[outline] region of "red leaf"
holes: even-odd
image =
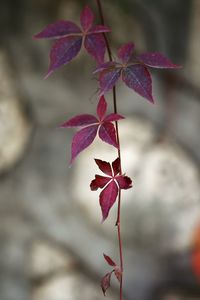
[[[47,75],[44,77],[46,78],[54,71],[61,66],[66,64],[70,62],[79,52],[81,48],[82,41],[81,37],[74,36],[70,36],[58,40],[53,46],[50,53],[50,64]]]
[[[95,34],[99,33],[108,32],[112,31],[106,26],[102,25],[96,25],[94,26],[89,30],[87,34],[88,34],[97,33]]]
[[[106,177],[98,175],[95,175],[95,179],[93,180],[92,181],[90,185],[91,190],[94,191],[98,189],[98,188],[102,188],[111,180],[112,180],[110,177]]]
[[[110,287],[110,283],[112,272],[107,273],[102,279],[101,282],[101,287],[105,297],[106,294],[106,290]]]
[[[98,116],[100,121],[102,120],[107,110],[107,102],[105,100],[104,96],[101,96],[97,106],[97,114]]]
[[[128,43],[123,45],[122,45],[118,51],[118,56],[123,63],[127,63],[130,59],[132,55],[134,48],[134,44],[132,43]]]
[[[113,167],[114,176],[116,176],[120,171],[120,160],[118,157],[116,160],[112,162],[112,169]]]
[[[96,136],[98,127],[97,125],[93,125],[82,129],[75,134],[72,141],[72,146],[71,163],[72,163],[79,153],[89,146],[92,143]]]
[[[100,80],[100,95],[103,95],[114,87],[119,78],[121,74],[121,68],[117,69],[116,69],[109,71],[105,71],[100,73],[99,82]]]
[[[99,159],[95,159],[95,161],[101,171],[106,174],[110,176],[112,176],[112,171],[110,163],[106,162],[107,161],[103,161]]]
[[[104,58],[106,47],[104,38],[102,34],[90,34],[85,36],[84,44],[85,48],[90,55],[96,60],[98,64],[102,64],[104,62]]]
[[[150,67],[157,68],[178,68],[182,67],[174,64],[167,58],[162,54],[158,52],[148,52],[150,53],[145,53],[141,54],[138,56],[136,58],[137,61],[141,62],[146,65]]]
[[[63,123],[60,127],[64,128],[69,127],[76,127],[81,126],[88,125],[96,123],[99,123],[98,119],[94,116],[89,114],[81,114],[83,115],[78,115]]]
[[[117,121],[123,119],[124,119],[124,117],[118,114],[112,113],[108,115],[104,118],[105,123],[106,122],[110,122]]]
[[[122,271],[121,270],[117,265],[114,270],[114,273],[119,282],[121,282],[122,276]]]
[[[109,122],[106,122],[102,124],[99,129],[99,137],[105,142],[117,148],[118,148],[118,145],[116,137],[116,132],[115,128],[113,124]]]
[[[54,39],[66,37],[67,35],[72,34],[81,33],[81,31],[79,27],[74,23],[70,21],[67,21],[61,20],[49,25],[45,28],[39,33],[33,36],[37,39],[48,38],[54,38]]]
[[[110,257],[105,254],[103,254],[104,257],[107,262],[110,266],[116,266],[116,264]]]
[[[86,32],[90,29],[93,24],[94,19],[94,15],[92,11],[88,5],[86,5],[81,13],[80,18],[81,26],[82,26],[84,31]]]
[[[128,67],[123,70],[122,77],[123,80],[128,87],[132,89],[137,93],[148,100],[153,103],[154,102],[152,94],[152,83],[151,76],[148,70],[145,66],[139,64],[135,64]]]
[[[112,180],[102,191],[100,194],[99,199],[102,212],[102,217],[103,215],[102,223],[108,216],[109,212],[111,208],[115,202],[118,194],[118,188],[116,182]]]
[[[117,181],[119,185],[120,189],[128,189],[132,187],[132,180],[127,176],[121,175],[114,178],[117,180]]]

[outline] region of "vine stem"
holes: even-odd
[[[119,189],[118,201],[117,218],[116,223],[118,235],[119,248],[120,264],[121,275],[120,282],[120,300],[124,299],[123,298],[123,253],[122,248],[121,229],[121,190]],[[120,163],[120,175],[122,175],[121,158],[120,142],[119,135],[118,123],[116,120],[115,124],[116,130],[116,134],[118,145],[118,156]],[[103,33],[104,38],[105,40],[109,61],[113,62],[112,54],[109,42],[106,33]],[[101,2],[101,0],[96,0],[99,13],[102,25],[105,25],[104,17]],[[113,97],[113,101],[114,113],[118,114],[117,113],[117,104],[116,87],[114,86],[112,90]]]

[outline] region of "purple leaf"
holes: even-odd
[[[116,176],[120,171],[120,161],[119,156],[116,160],[115,158],[115,161],[112,162],[112,167],[114,172],[114,176]]]
[[[93,180],[92,181],[90,185],[91,190],[94,191],[98,189],[99,188],[103,188],[108,182],[112,180],[111,178],[98,175],[95,175],[95,179]]]
[[[129,43],[122,45],[118,51],[118,56],[122,62],[123,63],[127,63],[130,59],[132,55],[134,48],[134,44],[132,43]]]
[[[105,71],[101,73],[99,78],[100,84],[100,95],[102,95],[109,91],[110,90],[114,87],[121,74],[121,67],[120,69],[116,69],[112,71]]]
[[[182,67],[174,64],[167,58],[162,54],[158,52],[153,52],[155,53],[144,53],[136,57],[136,60],[143,63],[144,64],[150,67],[157,68],[178,68]]]
[[[90,55],[96,60],[98,64],[102,64],[104,62],[104,58],[106,47],[104,38],[102,34],[90,34],[85,36],[84,44],[85,48]]]
[[[117,148],[118,148],[118,145],[116,137],[116,133],[115,128],[113,124],[108,122],[106,122],[102,124],[99,129],[99,137],[105,142]]]
[[[54,39],[58,38],[62,38],[70,34],[82,33],[79,27],[76,24],[72,23],[74,22],[61,20],[49,25],[43,30],[39,33],[33,36],[37,39],[44,38],[54,38]]]
[[[122,75],[122,79],[128,87],[132,89],[137,93],[148,100],[153,103],[154,102],[152,94],[152,83],[151,76],[148,70],[145,66],[139,64],[135,64],[128,67],[124,69]]]
[[[97,118],[95,116],[88,114],[84,114],[82,115],[78,115],[63,123],[60,127],[64,128],[69,127],[77,127],[81,126],[88,125],[92,124],[97,123],[99,122]]]
[[[89,126],[85,128],[82,129],[75,134],[72,141],[71,158],[71,165],[72,163],[79,153],[89,146],[92,143],[96,136],[98,127],[97,125],[92,125],[94,126]]]
[[[97,114],[99,118],[100,121],[102,121],[103,117],[104,117],[107,110],[107,102],[105,100],[104,96],[101,96],[99,102],[97,106]]]
[[[81,13],[80,19],[81,25],[84,31],[87,32],[91,27],[93,25],[94,15],[92,11],[88,5],[86,5]]]
[[[94,26],[89,30],[87,34],[88,34],[97,33],[95,34],[101,33],[108,32],[112,31],[106,26],[102,25],[96,25]]]
[[[106,290],[110,287],[110,283],[112,272],[107,273],[102,279],[101,282],[101,286],[104,296],[106,295]]]
[[[81,48],[82,40],[82,38],[74,36],[70,36],[58,40],[53,46],[50,53],[50,64],[47,75],[44,77],[46,78],[54,71],[59,68],[59,67],[68,63],[78,54]]]
[[[116,176],[115,178],[117,181],[119,185],[120,189],[128,189],[132,187],[132,181],[128,176],[120,175],[121,176]]]
[[[117,185],[113,179],[102,191],[100,194],[99,199],[102,212],[103,220],[101,221],[105,221],[105,220],[108,216],[109,212],[111,208],[115,202],[118,194],[118,189]]]
[[[110,163],[106,162],[107,161],[103,161],[99,159],[95,159],[95,161],[101,171],[106,174],[110,176],[112,176],[112,171]]]
[[[104,118],[105,123],[106,122],[110,122],[117,121],[123,119],[124,119],[124,117],[118,114],[112,113],[108,115]]]
[[[116,64],[115,62],[109,62],[111,61],[104,63],[100,65],[94,70],[93,74],[95,74],[99,72],[101,72],[105,70],[109,71],[115,68]]]
[[[104,257],[107,262],[110,266],[116,266],[116,264],[110,257],[105,254],[103,254]]]

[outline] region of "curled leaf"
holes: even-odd
[[[106,174],[110,176],[112,176],[112,171],[110,163],[107,162],[99,159],[95,159],[95,161],[101,171]]]
[[[102,279],[101,282],[101,286],[104,296],[106,295],[106,292],[109,287],[110,287],[110,283],[112,272],[107,273]]]

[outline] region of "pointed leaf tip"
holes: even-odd
[[[127,63],[130,59],[133,53],[134,47],[135,47],[133,43],[128,43],[123,45],[119,48],[118,52],[118,56],[119,58],[123,63]]]
[[[61,20],[54,23],[50,24],[37,34],[32,37],[35,39],[56,39],[65,37],[70,34],[74,34],[81,33],[81,31],[79,27],[74,23],[70,21]]]
[[[70,36],[68,37],[62,38],[56,41],[53,46],[50,53],[50,65],[47,74],[45,78],[49,77],[53,71],[54,71],[63,65],[67,64],[76,56],[77,56],[81,48],[82,41],[81,37],[74,36]]]
[[[107,263],[111,266],[116,266],[116,264],[108,255],[104,254],[103,255]]]
[[[100,122],[102,120],[105,115],[105,114],[107,110],[107,103],[104,96],[101,96],[98,103],[97,108],[97,114],[99,118]]]
[[[71,159],[70,163],[72,164],[75,159],[79,154],[81,152],[89,146],[94,140],[96,136],[98,127],[97,125],[91,125],[93,126],[89,126],[82,129],[75,134],[72,141],[71,154]]]
[[[161,53],[159,52],[146,52],[148,53],[144,53],[137,56],[136,59],[137,61],[141,62],[146,65],[153,68],[168,69],[172,69],[181,68],[181,66],[173,64],[170,60]]]
[[[94,19],[94,15],[91,9],[87,4],[82,11],[80,17],[80,19],[81,25],[84,31],[88,31],[91,27],[93,24]]]
[[[112,176],[112,171],[110,163],[107,162],[99,159],[95,159],[95,161],[100,170],[104,173],[110,176]]]
[[[122,79],[128,87],[132,89],[137,93],[152,103],[154,102],[154,100],[152,94],[152,81],[151,76],[147,68],[144,66],[140,64],[134,64],[124,69],[122,75]]]

